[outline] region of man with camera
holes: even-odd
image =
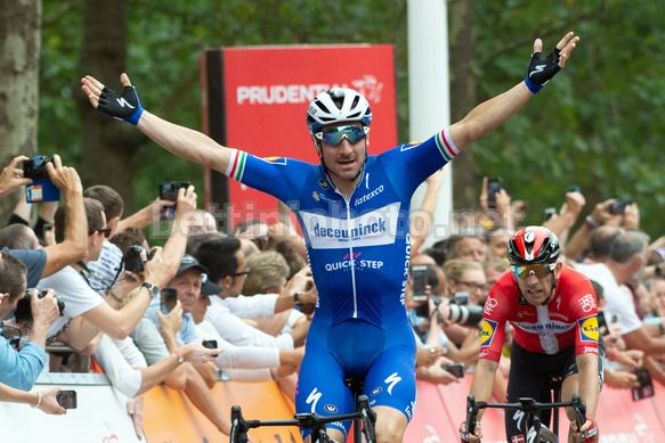
[[[147,263],[142,283],[135,290],[136,282],[127,282],[126,287],[134,291],[134,297],[119,310],[114,309],[89,287],[85,279],[85,262],[98,259],[105,237],[109,233],[102,206],[97,200],[86,198],[84,202],[88,228],[88,247],[85,259],[74,265],[66,267],[57,273],[40,281],[39,286],[43,288],[53,288],[65,302],[64,316],[50,326],[49,336],[58,336],[75,349],[80,350],[87,346],[100,331],[116,339],[125,339],[142,317],[150,301],[159,294],[159,288],[164,286],[170,277],[171,268],[166,267],[159,251],[154,259]],[[59,207],[55,217],[56,237],[59,241],[70,226],[63,210]],[[181,240],[183,251],[185,241]]]
[[[2,333],[0,340],[0,383],[24,390],[30,390],[39,375],[46,365],[48,360],[44,349],[49,326],[59,315],[58,306],[52,290],[47,292],[43,297],[31,293],[28,301],[32,314],[32,322],[9,326],[7,321],[3,322]],[[14,313],[20,300],[26,297],[26,281],[27,269],[20,261],[8,254],[0,251],[0,318],[6,318]],[[4,336],[9,336],[15,339],[15,348]]]
[[[161,382],[174,389],[182,391],[203,414],[223,433],[229,433],[229,422],[215,406],[207,386],[193,363],[179,362],[177,367],[170,366],[170,360],[185,349],[198,344],[191,341],[185,346],[167,348],[162,337],[152,322],[144,316],[131,332],[131,338],[113,340],[114,347],[110,346],[109,340],[102,341],[95,353],[114,386],[123,386],[123,392],[131,396]],[[160,279],[159,287],[163,289],[176,272],[183,254],[196,205],[196,194],[192,185],[174,189],[169,201],[175,209],[169,238],[162,249],[156,248],[150,249],[145,242],[140,245],[133,242],[122,250],[112,251],[118,247],[105,240],[101,255],[97,261],[87,263],[87,269],[81,269],[81,273],[89,287],[105,297],[109,305],[121,312],[138,297],[134,290],[142,280],[153,281],[149,275],[159,272],[165,276]],[[103,206],[108,228],[115,232],[120,229],[119,220],[122,214],[123,202],[118,193],[108,186],[99,185],[86,189],[85,194],[99,201]],[[73,332],[86,323],[82,320],[74,320],[70,334],[82,337],[80,332]],[[150,302],[149,306],[159,307],[161,296],[155,296]],[[124,268],[124,277],[114,285],[116,278],[120,273],[118,268]],[[127,363],[140,368],[140,377],[137,371],[131,371]],[[90,328],[82,327],[81,331],[95,331]],[[127,383],[127,379],[135,379],[134,383]]]

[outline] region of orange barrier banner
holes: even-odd
[[[158,386],[146,393],[144,401],[144,430],[150,443],[177,443],[228,442],[228,437],[222,435],[207,418],[196,409],[185,396],[179,392],[163,386]],[[242,414],[247,419],[271,420],[292,418],[294,409],[292,403],[284,397],[274,382],[251,383],[233,382],[218,382],[211,392],[216,406],[229,418],[232,404],[239,404],[242,408]],[[252,442],[298,443],[302,442],[298,429],[294,427],[266,427],[251,430],[249,436]]]
[[[601,394],[596,417],[601,431],[600,443],[657,443],[665,441],[665,388],[656,384],[656,395],[651,398],[633,402],[630,390],[620,390],[604,388]],[[469,375],[457,383],[444,386],[439,386],[425,382],[418,382],[417,389],[418,394],[415,414],[405,434],[404,443],[421,443],[454,442],[459,441],[458,427],[465,418],[466,398],[470,390],[471,376]],[[503,411],[488,409],[485,413],[482,420],[483,443],[501,443],[506,442]],[[560,436],[564,442],[569,426],[565,412],[561,410],[559,415],[560,419]]]

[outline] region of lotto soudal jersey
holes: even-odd
[[[234,150],[226,174],[242,183],[275,196],[295,211],[302,226],[308,249],[309,259],[319,295],[319,304],[316,315],[318,321],[327,316],[333,325],[348,319],[361,319],[380,327],[393,318],[405,319],[404,295],[409,264],[409,208],[411,196],[419,184],[453,158],[458,152],[446,130],[423,142],[404,144],[376,156],[368,156],[357,185],[350,198],[346,199],[336,188],[321,165],[313,165],[289,158],[263,159],[239,150]]]
[[[518,345],[529,352],[555,354],[562,350],[574,346],[576,355],[587,353],[598,353],[599,332],[597,318],[597,302],[595,293],[589,280],[578,272],[564,265],[552,297],[546,305],[540,306],[530,305],[521,294],[516,278],[512,272],[506,272],[491,289],[485,305],[483,319],[481,323],[481,346],[480,357],[488,360],[499,361],[504,342],[506,322],[510,322],[514,329],[513,338]]]

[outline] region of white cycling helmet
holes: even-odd
[[[307,122],[310,132],[313,134],[320,132],[323,126],[344,122],[359,122],[366,126],[370,126],[372,117],[370,106],[366,98],[353,89],[347,88],[333,88],[319,94],[310,104],[307,113]]]

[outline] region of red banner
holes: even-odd
[[[336,86],[350,87],[364,94],[370,102],[373,113],[370,151],[375,154],[397,144],[395,72],[392,45],[339,45],[335,46],[284,46],[223,49],[224,106],[225,110],[226,144],[262,157],[291,157],[315,163],[319,161],[306,126],[306,112],[310,101],[319,93]],[[276,220],[276,202],[273,198],[234,182],[230,186],[230,201],[233,206],[230,226],[243,220],[268,216],[268,223]]]

